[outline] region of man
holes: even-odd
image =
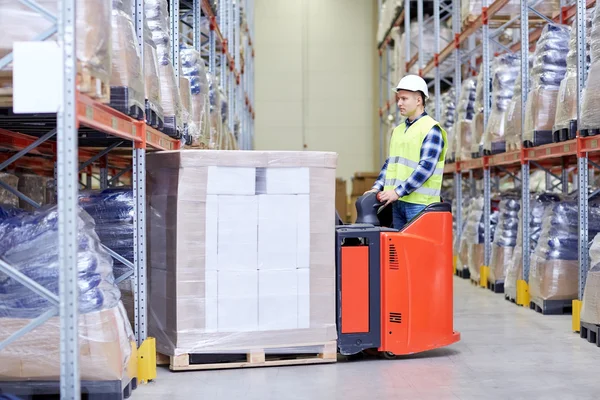
[[[398,107],[402,116],[406,118],[404,122],[394,129],[391,138],[389,156],[383,166],[378,178],[370,192],[375,192],[379,201],[387,205],[392,204],[393,224],[395,229],[401,229],[428,205],[440,201],[444,162],[447,148],[447,140],[446,133],[437,122],[427,114],[424,108],[425,102],[429,96],[427,84],[421,77],[414,75],[408,75],[401,79],[395,90]]]

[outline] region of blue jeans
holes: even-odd
[[[392,204],[393,224],[393,228],[400,230],[411,220],[421,212],[427,206],[419,204],[410,203],[398,200]]]

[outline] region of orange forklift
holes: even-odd
[[[350,225],[343,225],[339,217],[336,229],[337,317],[338,349],[341,354],[351,356],[366,351],[377,351],[386,358],[392,359],[397,356],[418,353],[450,345],[460,340],[460,334],[453,329],[452,216],[450,203],[432,203],[401,230],[392,229],[391,207],[385,207],[378,201],[375,193],[369,193],[356,200],[357,222]]]

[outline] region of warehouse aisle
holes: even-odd
[[[326,400],[459,399],[598,399],[600,395],[600,381],[597,377],[600,366],[600,349],[586,342],[570,331],[571,316],[544,316],[506,302],[502,296],[472,286],[466,281],[455,278],[455,325],[462,334],[461,343],[423,355],[397,360],[369,359],[352,362],[341,362],[331,365],[176,373],[160,368],[157,382],[139,388],[131,398],[149,400],[180,400],[196,399],[219,400]]]

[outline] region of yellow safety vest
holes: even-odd
[[[444,143],[442,151],[434,172],[425,183],[410,194],[399,199],[406,202],[426,205],[440,201],[444,165],[447,148],[447,135],[444,129],[430,116],[424,115],[411,125],[407,130],[404,122],[394,129],[391,140],[390,149],[384,187],[385,190],[395,189],[407,180],[417,167],[420,160],[420,153],[423,141],[431,129],[436,125],[440,129]]]

